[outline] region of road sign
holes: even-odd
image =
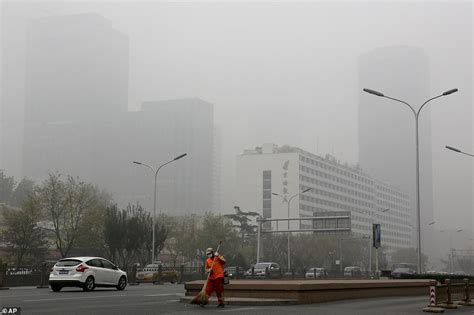
[[[381,245],[381,228],[380,224],[373,224],[373,238],[372,236],[373,242],[373,247],[375,248],[379,248]]]

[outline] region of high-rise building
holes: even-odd
[[[188,153],[187,157],[165,167],[159,172],[157,186],[157,209],[165,213],[175,214],[200,213],[213,210],[213,189],[216,183],[213,179],[213,161],[215,157],[213,143],[213,105],[198,99],[186,99],[143,103],[142,111],[128,112],[128,98],[129,42],[127,36],[113,28],[109,21],[95,14],[81,14],[33,20],[30,24],[27,40],[26,104],[23,154],[23,175],[38,181],[46,177],[49,172],[56,172],[75,176],[104,188],[121,207],[138,201],[150,211],[153,206],[153,177],[149,171],[131,163],[135,160],[157,166],[183,153]]]
[[[82,177],[90,181],[94,175],[94,149],[96,145],[95,136],[108,121],[116,119],[119,115],[127,110],[128,102],[129,41],[127,36],[112,27],[111,22],[97,14],[80,14],[44,18],[32,20],[29,25],[27,34],[25,127],[23,149],[23,176],[37,180],[41,180],[50,172],[56,171]]]
[[[416,201],[416,178],[415,119],[411,110],[404,104],[367,94],[361,92],[359,102],[359,162],[362,168],[374,177],[392,184],[401,188],[409,194],[412,200]],[[400,46],[394,46],[375,49],[362,55],[359,60],[359,89],[368,88],[379,91],[387,95],[407,102],[417,110],[431,96],[429,87],[430,77],[428,55],[421,49],[416,47]],[[433,221],[433,194],[431,136],[431,120],[430,107],[426,106],[421,112],[419,122],[420,176],[421,225],[426,226]],[[425,253],[429,253],[434,244],[431,244],[430,229],[424,228],[422,236],[422,248]],[[414,201],[410,221],[416,222],[415,203]],[[413,247],[417,246],[417,229],[414,229]]]
[[[317,216],[326,213],[346,214],[351,216],[351,231],[358,236],[371,235],[373,223],[381,224],[382,234],[382,243],[385,249],[394,250],[411,246],[412,230],[410,212],[411,201],[409,196],[399,189],[366,174],[361,168],[340,163],[335,157],[328,155],[322,157],[295,147],[285,146],[279,147],[273,144],[265,144],[252,150],[246,150],[237,159],[237,203],[243,210],[260,212],[264,218],[283,219],[288,217],[288,197],[311,187],[311,190],[294,198],[290,203],[289,218],[297,218]],[[316,227],[311,220],[295,221],[290,222],[290,230],[306,229]],[[276,221],[264,227],[279,230],[287,230],[287,222],[281,220],[278,227]]]
[[[183,153],[187,153],[186,157],[163,167],[158,174],[157,195],[157,209],[163,213],[174,214],[202,214],[207,211],[212,211],[214,202],[214,162],[213,131],[214,127],[213,116],[213,105],[199,99],[181,99],[175,100],[148,102],[143,103],[142,110],[127,114],[123,121],[113,128],[120,136],[114,142],[110,152],[116,152],[116,156],[102,160],[106,163],[114,158],[114,168],[122,175],[112,185],[114,191],[118,192],[117,200],[123,203],[137,201],[145,205],[150,209],[153,201],[153,177],[149,169],[132,164],[134,160],[146,163],[156,167]],[[128,144],[126,150],[119,150],[124,144]]]
[[[213,205],[213,211],[217,212],[219,213],[223,211],[222,206],[221,196],[222,188],[222,133],[221,129],[219,125],[214,125],[213,146],[213,194],[214,198]]]

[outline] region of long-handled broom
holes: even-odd
[[[191,304],[197,304],[201,306],[208,304],[209,300],[207,294],[206,295],[206,290],[210,275],[211,274],[214,263],[216,261],[216,257],[215,257],[212,263],[209,271],[207,277],[206,281],[203,286],[203,287],[199,293],[192,299]],[[218,252],[222,241],[219,241],[219,243],[215,252]]]

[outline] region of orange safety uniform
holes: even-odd
[[[224,305],[224,299],[223,295],[224,291],[224,271],[225,259],[221,256],[214,256],[216,257],[206,259],[206,271],[208,272],[211,270],[211,272],[206,288],[206,294],[208,297],[211,296],[213,291],[215,291],[217,296],[219,305]],[[213,265],[214,259],[215,261]],[[212,271],[211,267],[212,265]]]
[[[208,273],[212,265],[212,271],[210,277],[209,275],[209,279],[225,278],[224,277],[224,271],[225,259],[221,256],[216,256],[213,258],[207,258],[206,263],[206,270]],[[216,260],[213,265],[213,263],[214,258]]]

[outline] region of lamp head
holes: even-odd
[[[458,149],[450,146],[444,146],[448,149],[459,153],[461,153],[461,150]]]
[[[455,88],[444,92],[442,95],[445,96],[452,94],[458,91],[458,90],[459,89]]]
[[[363,91],[367,93],[375,95],[380,97],[384,97],[384,94],[380,92],[370,89],[366,88],[364,88]]]

